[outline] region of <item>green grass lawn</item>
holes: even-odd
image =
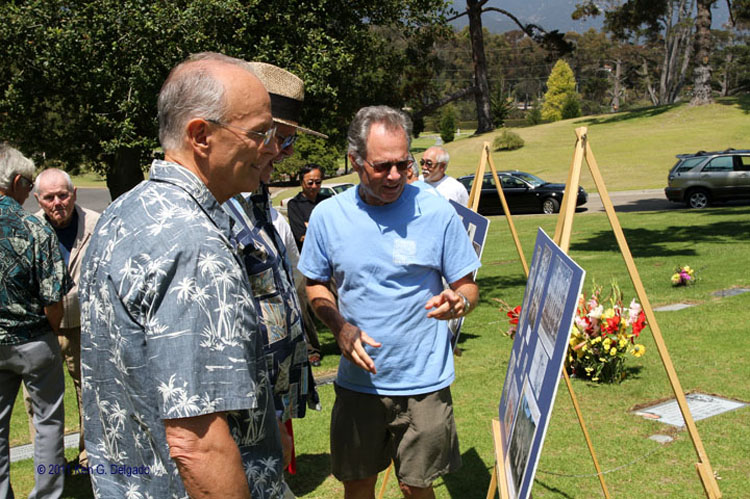
[[[750,314],[750,293],[718,299],[711,293],[734,287],[750,287],[750,275],[746,270],[750,244],[750,206],[710,208],[699,211],[623,213],[619,217],[649,297],[654,306],[680,302],[696,305],[676,312],[655,313],[683,388],[750,402],[750,338],[746,333]],[[645,356],[627,360],[628,375],[622,384],[610,386],[575,380],[573,384],[603,470],[614,470],[605,476],[612,497],[699,497],[703,492],[693,465],[697,460],[688,432],[630,415],[632,407],[673,396],[648,328],[641,337],[648,350]],[[526,281],[504,218],[494,216],[478,279],[482,295],[480,305],[466,321],[460,343],[462,355],[456,358],[457,379],[453,386],[455,412],[464,465],[461,471],[435,482],[438,497],[480,497],[486,493],[494,460],[490,421],[495,417],[512,343],[503,333],[509,325],[492,298],[501,298],[512,304],[520,304]],[[533,490],[534,497],[595,497],[601,493],[566,387],[560,386]],[[725,498],[750,496],[750,451],[750,407],[696,422],[698,429]],[[323,409],[295,422],[299,474],[288,480],[298,496],[316,498],[342,497],[342,487],[330,474],[328,430],[333,391],[330,385],[320,387]],[[626,302],[634,293],[605,214],[582,214],[575,217],[570,254],[587,271],[586,290],[592,282],[606,283],[615,278],[624,290]],[[525,216],[514,218],[529,263],[538,225],[552,235],[557,217]],[[12,466],[12,481],[19,497],[29,492],[34,470],[30,460]],[[690,288],[671,288],[670,277],[676,264],[687,264],[695,268],[700,281]],[[329,331],[321,331],[325,357],[317,375],[335,370],[337,350]],[[88,485],[78,476],[66,488],[67,497],[87,497]],[[676,440],[663,446],[647,438],[655,434],[668,434]],[[26,419],[14,413],[13,427],[23,434]],[[387,497],[400,497],[395,481],[389,481]]]

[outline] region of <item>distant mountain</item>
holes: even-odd
[[[548,31],[557,30],[564,33],[570,31],[582,33],[591,28],[598,30],[601,28],[603,20],[602,16],[584,21],[573,21],[570,16],[575,9],[576,4],[583,0],[490,0],[487,5],[509,11],[523,23],[534,23]],[[505,15],[495,12],[488,12],[483,15],[482,20],[483,26],[491,32],[496,33],[501,33],[517,29],[516,25]],[[713,11],[712,27],[717,28],[728,21],[728,12],[725,2],[717,2],[717,7]],[[464,16],[451,23],[460,30],[468,24],[468,18]],[[455,10],[465,10],[465,0],[454,0]]]

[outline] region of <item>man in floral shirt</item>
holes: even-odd
[[[83,396],[87,447],[95,495],[102,497],[283,497],[280,440],[251,290],[230,219],[220,205],[236,193],[257,189],[261,168],[278,153],[268,94],[243,62],[214,53],[196,54],[172,70],[158,97],[160,137],[166,160],[153,162],[150,178],[116,201],[102,215],[85,260],[81,283]]]
[[[63,448],[64,416],[63,402],[64,384],[60,349],[55,334],[58,330],[63,313],[62,300],[71,285],[54,231],[45,223],[24,210],[21,205],[26,200],[33,185],[34,165],[18,151],[5,144],[0,144],[0,497],[14,497],[10,484],[8,438],[11,412],[22,380],[27,388],[35,408],[34,425],[36,429],[35,445],[35,486],[29,497],[57,498],[62,494],[64,473],[45,473],[47,466],[62,466],[64,462]]]

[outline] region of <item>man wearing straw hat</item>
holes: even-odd
[[[319,410],[319,402],[307,356],[307,350],[299,300],[295,287],[295,275],[290,260],[298,261],[296,245],[286,246],[280,235],[281,231],[287,232],[283,226],[286,222],[272,206],[268,188],[274,163],[293,155],[297,131],[325,138],[326,135],[299,126],[299,116],[304,95],[303,81],[288,71],[267,63],[252,62],[247,65],[264,85],[271,99],[271,112],[277,129],[276,138],[279,148],[279,154],[260,171],[260,187],[251,196],[237,195],[224,204],[224,208],[236,222],[235,234],[243,249],[243,255],[253,291],[253,299],[259,314],[259,324],[274,395],[274,403],[282,434],[286,464],[292,459],[289,419],[305,417],[306,405]]]

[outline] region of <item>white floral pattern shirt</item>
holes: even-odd
[[[84,260],[80,286],[82,317],[82,374],[85,438],[94,490],[96,497],[163,498],[188,496],[174,461],[170,458],[163,421],[226,411],[230,430],[240,450],[252,497],[279,497],[283,494],[281,448],[256,313],[245,269],[232,234],[232,222],[202,182],[187,169],[176,164],[155,160],[148,180],[121,197],[102,214]]]

